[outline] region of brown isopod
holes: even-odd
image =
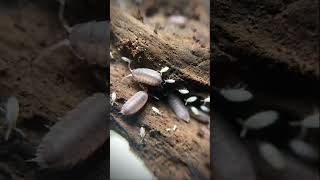
[[[93,21],[79,24],[71,28],[68,38],[61,41],[49,47],[42,52],[34,61],[36,63],[45,56],[60,47],[65,46],[69,47],[75,55],[81,59],[85,59],[90,64],[96,64],[103,67],[107,67],[108,56],[109,30],[109,23],[106,21],[98,21],[100,22]]]
[[[144,91],[140,91],[138,92],[130,98],[128,100],[122,107],[120,113],[124,115],[131,115],[139,111],[146,103],[148,99],[148,94]]]
[[[42,170],[48,168],[53,169],[66,169],[71,168],[87,158],[107,140],[109,135],[108,130],[107,114],[108,110],[108,99],[103,93],[97,93],[83,100],[75,109],[70,111],[57,123],[53,126],[43,139],[37,150],[36,157],[28,161],[37,162]]]
[[[172,94],[171,93],[168,97],[168,102],[170,106],[173,110],[178,118],[187,122],[191,121],[190,120],[190,117],[189,112],[187,108],[181,100],[176,96]]]

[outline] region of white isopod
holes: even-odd
[[[319,158],[319,154],[317,150],[311,145],[303,141],[298,139],[294,139],[289,142],[289,146],[295,154],[296,154],[304,158],[306,158],[312,160],[317,160]]]
[[[116,93],[114,91],[111,95],[111,105],[113,105],[115,103],[116,99]]]
[[[169,84],[175,83],[175,80],[173,79],[168,79],[164,80],[164,83],[171,83]]]
[[[152,109],[156,114],[161,115],[161,114],[160,110],[155,107],[152,107]]]
[[[270,110],[266,111],[259,112],[251,116],[246,120],[243,122],[239,122],[241,123],[243,127],[240,136],[243,137],[244,137],[248,129],[260,129],[268,126],[272,124],[278,119],[279,115],[276,111]]]
[[[195,102],[198,98],[196,96],[192,96],[186,99],[185,100],[185,105],[187,105],[189,103]]]
[[[319,112],[317,112],[313,114],[306,117],[301,121],[298,121],[290,122],[291,127],[292,126],[301,126],[305,128],[319,128],[320,126]]]
[[[160,73],[161,75],[169,70],[169,67],[165,66],[167,67],[162,68],[160,71]]]
[[[223,97],[229,101],[236,102],[242,102],[250,100],[253,96],[251,92],[248,91],[243,88],[238,88],[240,89],[221,89],[220,92]]]
[[[181,15],[171,15],[168,19],[169,22],[173,24],[181,25],[185,23],[186,23],[187,19],[187,18]]]
[[[190,108],[193,114],[194,113],[195,115],[199,115],[199,111],[196,107],[192,106]]]
[[[142,127],[140,129],[140,136],[143,140],[146,134],[145,129],[146,128]]]
[[[204,103],[202,104],[210,103],[210,96],[209,96],[203,100],[200,100]]]
[[[184,94],[188,94],[189,92],[189,90],[185,89],[177,89],[179,93]]]
[[[261,143],[259,146],[259,151],[261,155],[267,163],[269,163],[273,168],[278,170],[282,170],[286,167],[286,163],[284,158],[280,151],[273,145],[269,143]]]
[[[114,59],[113,53],[110,51],[110,58],[113,59]]]
[[[202,106],[201,104],[200,109],[205,112],[210,112],[210,110],[207,106],[203,105]]]
[[[172,129],[174,131],[176,131],[177,127],[177,125],[174,125]]]

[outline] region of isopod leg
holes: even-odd
[[[36,64],[44,57],[51,53],[53,51],[63,46],[69,46],[70,48],[70,43],[68,39],[63,39],[65,40],[62,40],[53,45],[50,46],[42,51],[38,56],[33,62]]]
[[[132,77],[132,74],[130,74],[126,76],[121,79],[121,83],[124,79],[130,78],[128,77]]]

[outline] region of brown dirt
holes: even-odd
[[[61,48],[55,51],[50,55],[44,58],[37,64],[33,63],[33,59],[45,48],[63,39],[67,36],[59,21],[57,13],[58,5],[56,1],[17,1],[1,1],[0,8],[0,96],[7,96],[12,95],[18,98],[20,106],[19,122],[18,127],[27,135],[24,139],[15,134],[5,143],[1,137],[0,144],[0,179],[28,180],[43,179],[72,179],[77,177],[81,179],[85,179],[91,177],[107,177],[106,170],[100,171],[99,166],[105,167],[108,162],[100,157],[85,164],[92,164],[85,168],[81,166],[66,174],[62,173],[54,173],[40,172],[34,164],[24,161],[33,157],[35,153],[35,149],[44,135],[48,130],[43,126],[52,124],[60,117],[77,105],[83,99],[95,92],[99,90],[97,82],[92,73],[92,67],[89,67],[87,63],[78,59],[66,48]],[[73,11],[69,11],[66,15],[70,16]],[[79,23],[85,19],[77,18]]]
[[[179,121],[166,102],[166,97],[160,94],[169,87],[164,87],[164,89],[147,87],[150,95],[147,104],[138,115],[126,118],[118,114],[123,103],[138,91],[142,90],[139,85],[129,78],[121,82],[122,78],[130,73],[126,63],[119,58],[122,56],[130,57],[133,61],[132,68],[145,67],[158,70],[165,66],[170,66],[170,71],[164,74],[164,79],[169,77],[177,80],[177,82],[171,89],[184,85],[194,94],[200,94],[204,97],[208,95],[209,75],[209,36],[208,21],[205,23],[193,18],[182,11],[182,14],[189,18],[188,22],[182,27],[175,27],[167,23],[166,19],[169,12],[162,10],[165,9],[169,11],[175,8],[176,12],[185,8],[183,7],[169,6],[164,3],[161,7],[150,3],[152,5],[143,8],[147,9],[151,8],[153,14],[145,18],[143,23],[129,14],[123,14],[124,10],[115,9],[111,10],[112,51],[115,57],[110,63],[110,80],[111,84],[110,91],[117,93],[117,102],[112,109],[111,118],[113,128],[127,138],[137,155],[142,158],[151,171],[160,179],[209,179],[210,175],[210,145],[208,139],[198,136],[199,128],[208,126],[192,119],[190,123]],[[140,143],[139,130],[141,126],[145,127],[147,133],[144,144]],[[156,115],[151,109],[152,106],[156,107],[161,111],[161,115]],[[174,132],[165,131],[167,128],[171,128],[176,124],[178,129]],[[160,97],[159,101],[153,98],[152,95]],[[157,33],[155,33],[155,27],[161,27],[156,29]],[[195,3],[191,6],[195,7]],[[111,8],[115,8],[111,4]]]

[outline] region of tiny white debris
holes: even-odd
[[[152,107],[152,109],[156,114],[161,115],[161,114],[160,110],[155,107]]]
[[[192,106],[190,108],[192,112],[196,115],[199,115],[199,111],[196,107]]]
[[[244,102],[249,100],[253,97],[252,93],[243,88],[239,88],[237,89],[221,89],[220,92],[223,97],[229,101],[236,102]]]
[[[316,113],[315,113],[306,117],[301,121],[298,121],[290,122],[291,127],[292,126],[301,126],[307,128],[319,128],[320,126],[319,112],[318,112]]]
[[[180,92],[178,93],[184,94],[188,94],[189,92],[189,90],[185,89],[176,89]]]
[[[113,53],[110,51],[110,58],[113,59],[114,59]]]
[[[158,97],[154,96],[153,96],[156,100],[160,100]]]
[[[207,106],[203,105],[202,106],[201,104],[200,109],[205,112],[210,112],[210,110]]]
[[[130,63],[131,61],[129,58],[125,57],[121,57],[122,60],[126,62]]]
[[[167,67],[162,68],[160,71],[160,73],[161,75],[169,70],[169,67],[165,66]]]
[[[304,141],[296,139],[289,141],[289,146],[295,154],[296,154],[304,158],[306,158],[312,160],[317,160],[319,157],[319,155],[317,151],[313,146],[309,144],[304,142]]]
[[[187,99],[185,99],[185,105],[187,105],[189,103],[195,102],[198,98],[196,96],[192,96]]]
[[[239,122],[242,124],[243,128],[240,135],[242,137],[244,137],[247,131],[247,129],[260,129],[268,126],[272,124],[277,120],[279,116],[277,112],[272,110],[267,110],[269,111],[265,111],[259,112],[251,116],[244,122]]]
[[[168,132],[172,130],[170,128],[166,128],[166,132],[167,130]]]
[[[163,81],[165,81],[165,83],[175,83],[175,80],[173,79],[167,79]]]
[[[172,129],[174,131],[176,131],[177,127],[177,125],[174,125]]]
[[[145,129],[146,128],[142,127],[140,129],[140,137],[143,139],[145,137],[146,133],[145,134]]]
[[[116,99],[116,93],[114,91],[111,95],[111,105],[113,105]]]
[[[185,17],[181,15],[171,15],[168,19],[169,22],[175,24],[181,25],[185,23],[186,23],[187,20],[186,17]]]
[[[259,150],[261,155],[267,163],[268,163],[274,168],[279,170],[283,170],[286,166],[285,160],[282,155],[280,151],[273,145],[269,143],[261,143],[259,146]]]

